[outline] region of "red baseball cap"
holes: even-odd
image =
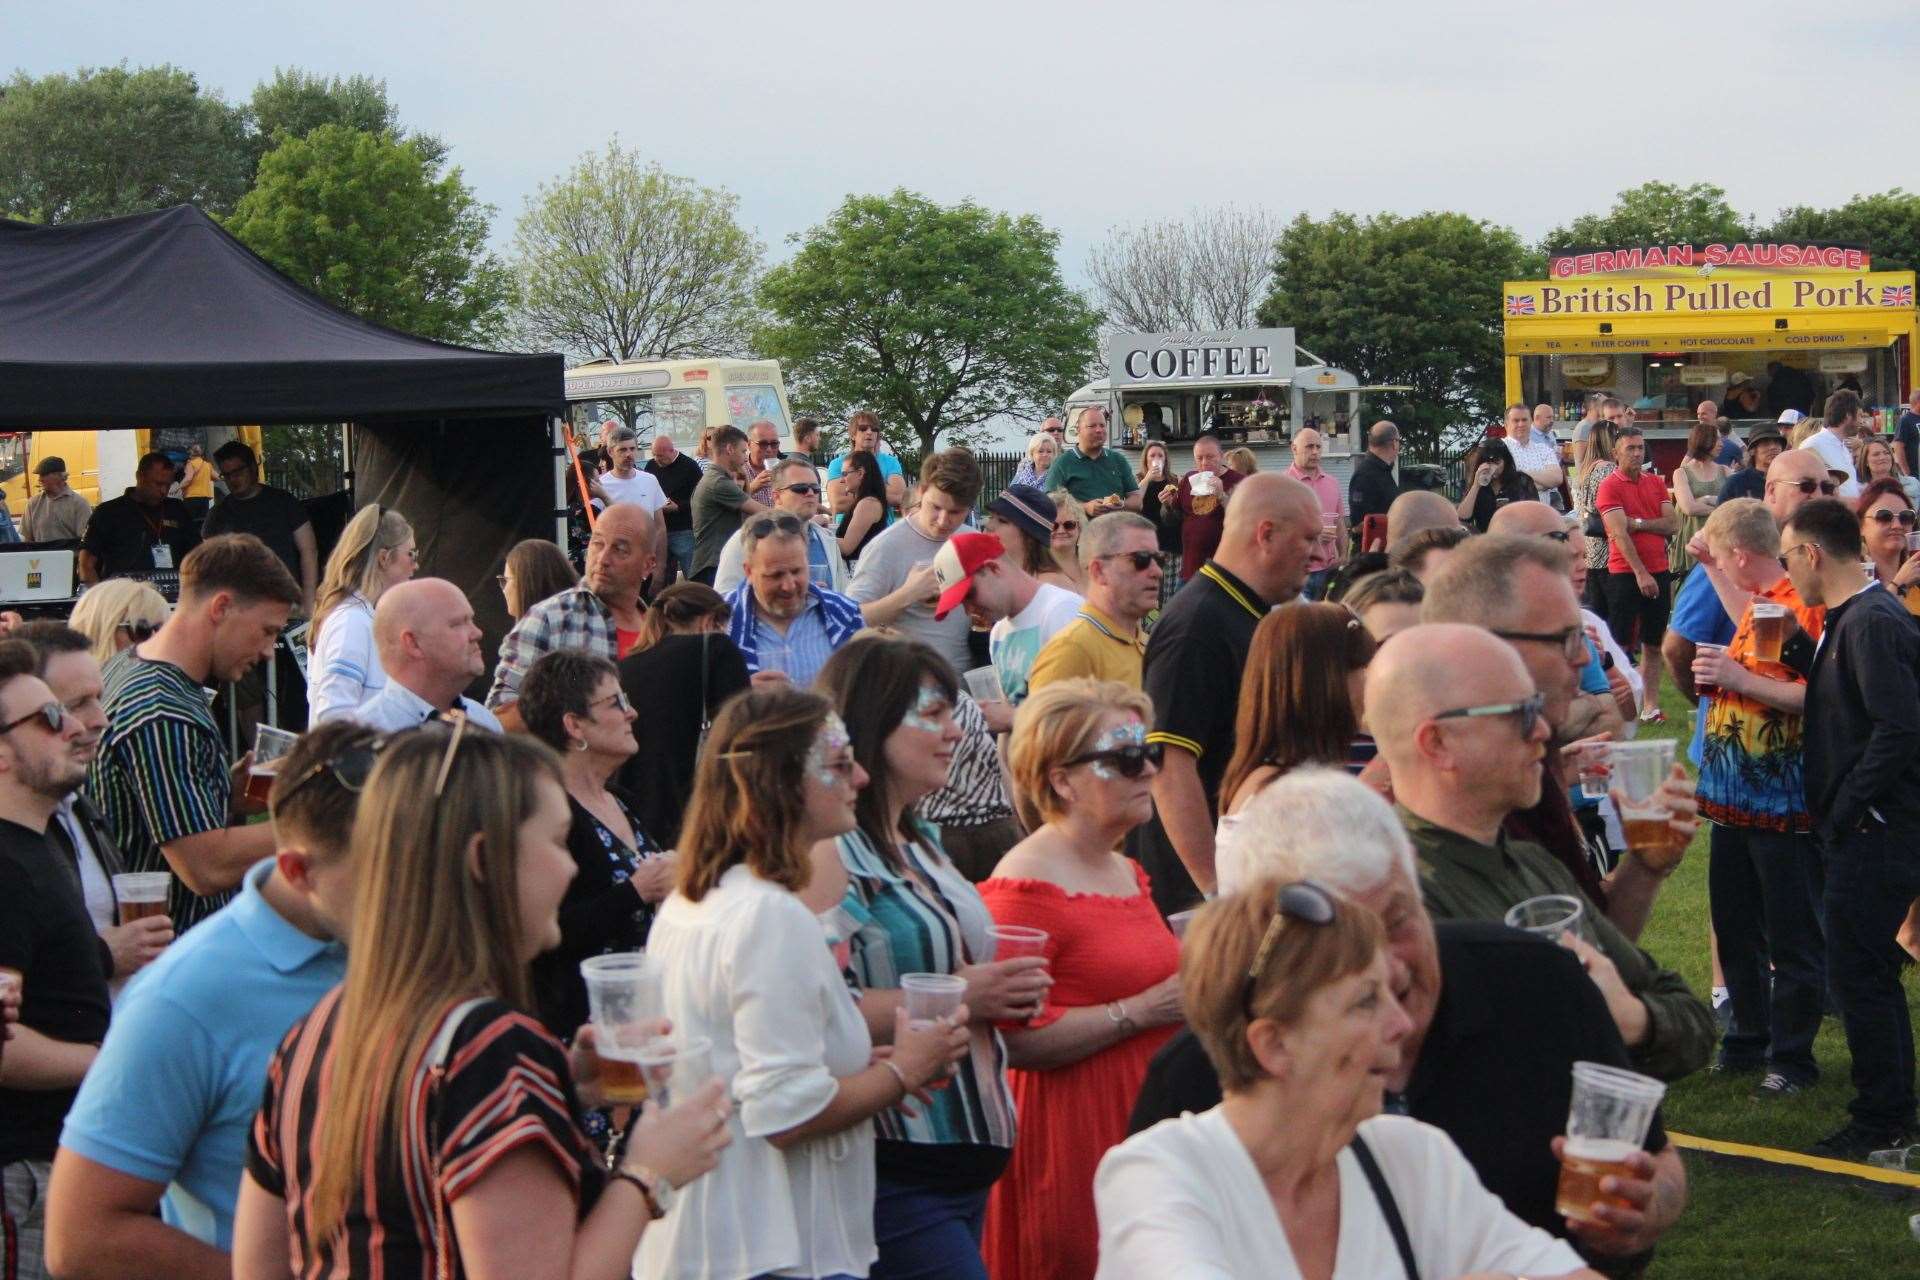
[[[954,535],[942,546],[934,558],[933,565],[942,591],[934,612],[935,619],[940,620],[963,602],[971,587],[974,573],[984,564],[997,560],[1004,554],[1005,548],[998,536],[986,533],[963,532]]]

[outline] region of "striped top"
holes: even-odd
[[[964,733],[950,765],[948,785],[924,797],[917,807],[917,816],[939,826],[973,827],[1014,816],[999,758],[996,739],[976,701],[963,688],[954,703],[954,720]]]
[[[226,828],[232,793],[226,746],[200,685],[175,664],[142,658],[132,646],[109,661],[104,669],[102,703],[108,722],[85,787],[131,872],[170,871],[161,847],[177,839]],[[197,897],[177,875],[172,882],[170,911],[176,931],[182,932],[228,903],[233,891]]]
[[[324,1106],[322,1094],[331,1074],[332,1040],[343,988],[335,987],[285,1037],[269,1066],[264,1097],[250,1136],[246,1170],[262,1188],[284,1200],[296,1270],[302,1280],[344,1275],[380,1280],[433,1276],[457,1280],[466,1274],[453,1235],[451,1203],[475,1186],[501,1157],[532,1144],[549,1153],[577,1195],[577,1216],[584,1216],[602,1188],[602,1175],[576,1119],[578,1108],[564,1049],[533,1018],[496,999],[483,1002],[466,1015],[452,1039],[443,1070],[430,1068],[424,1049],[407,1076],[405,1122],[397,1134],[380,1116],[376,1186],[354,1188],[344,1226],[325,1242],[309,1238],[313,1140]]]
[[[850,881],[841,909],[852,922],[849,970],[857,988],[898,989],[902,973],[957,973],[964,965],[991,960],[993,919],[977,890],[944,854],[934,827],[921,821],[919,839],[903,850],[910,872],[893,869],[858,828],[837,838],[837,846]],[[918,1116],[890,1108],[875,1117],[878,1139],[925,1144],[970,1144],[1009,1148],[1014,1142],[1015,1118],[1006,1076],[1007,1058],[1002,1037],[981,1019],[968,1057],[959,1064],[951,1087],[936,1092],[932,1106],[917,1106]]]

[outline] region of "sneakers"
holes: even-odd
[[[1869,1128],[1850,1121],[1846,1126],[1809,1147],[1809,1154],[1832,1159],[1862,1162],[1873,1151],[1907,1146],[1914,1141],[1913,1135],[1901,1130],[1886,1131]]]
[[[1711,994],[1711,1007],[1714,1019],[1723,1038],[1731,1027],[1732,1011],[1729,990],[1724,987],[1713,987]]]
[[[1803,1092],[1806,1086],[1778,1072],[1769,1072],[1756,1087],[1751,1096],[1754,1101],[1769,1101],[1788,1097]]]
[[[1667,721],[1662,710],[1656,706],[1645,709],[1638,718],[1640,723],[1647,724],[1663,724]]]

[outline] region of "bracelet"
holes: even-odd
[[[625,1168],[618,1168],[610,1171],[610,1179],[628,1183],[637,1189],[640,1193],[651,1220],[657,1220],[665,1216],[665,1211],[653,1188],[641,1174]]]
[[[900,1068],[889,1058],[881,1058],[879,1063],[893,1074],[900,1085],[902,1102],[911,1095],[912,1089]]]
[[[1120,1029],[1123,1035],[1133,1035],[1138,1029],[1136,1022],[1126,1011],[1123,1000],[1116,1000],[1106,1005],[1105,1010],[1109,1021]]]

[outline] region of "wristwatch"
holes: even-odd
[[[613,1170],[610,1175],[613,1179],[628,1182],[640,1191],[652,1219],[657,1220],[664,1217],[672,1205],[674,1192],[667,1180],[643,1166],[624,1167]]]
[[[1107,1016],[1112,1023],[1119,1027],[1123,1035],[1130,1036],[1138,1030],[1138,1026],[1132,1017],[1126,1012],[1123,1001],[1117,1000],[1107,1004],[1105,1008]]]

